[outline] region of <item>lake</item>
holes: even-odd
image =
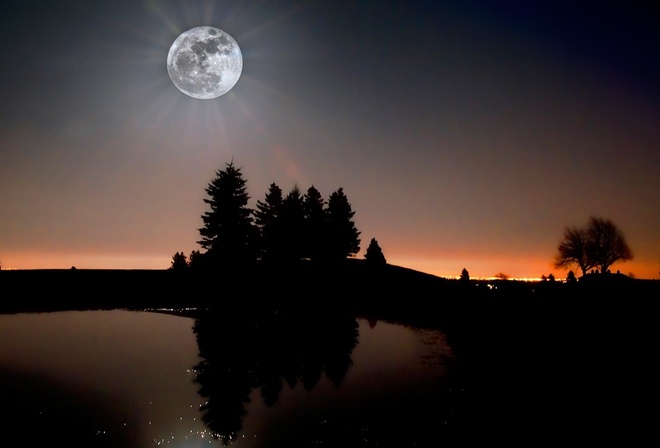
[[[156,447],[371,447],[546,446],[618,444],[625,446],[658,445],[656,406],[660,395],[657,353],[659,328],[652,297],[629,297],[624,300],[482,302],[480,308],[468,303],[464,313],[441,319],[451,325],[441,331],[348,316],[330,310],[287,312],[256,310],[203,312],[190,317],[170,313],[120,310],[0,314],[0,445],[7,446]]]
[[[455,356],[443,332],[339,315],[264,314],[250,317],[231,313],[198,314],[195,318],[156,312],[108,310],[9,314],[0,316],[0,374],[1,444],[18,443],[22,446],[50,446],[139,447],[164,446],[181,448],[235,446],[242,447],[309,446],[457,446],[464,423],[464,393]]]

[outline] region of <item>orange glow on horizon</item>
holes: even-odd
[[[565,279],[569,269],[553,269],[547,258],[532,259],[516,258],[480,257],[462,255],[456,258],[446,257],[438,258],[434,257],[390,256],[386,255],[387,263],[446,278],[458,278],[463,268],[467,269],[471,278],[486,279],[493,278],[499,273],[505,274],[511,279],[523,279],[532,280],[553,274],[557,280]],[[138,269],[157,270],[170,268],[172,254],[138,255],[118,254],[33,253],[3,254],[0,260],[2,270],[29,269],[69,269],[74,266],[78,269]],[[634,261],[615,263],[612,267],[611,272],[619,272],[639,279],[660,279],[660,263]],[[578,267],[572,269],[578,277],[582,275]],[[362,259],[364,254],[360,252],[355,258]]]
[[[481,278],[485,279],[492,278],[499,273],[505,274],[512,279],[540,279],[543,274],[547,277],[550,273],[558,280],[565,279],[570,269],[578,276],[583,275],[577,265],[569,269],[555,269],[552,265],[552,261],[547,258],[508,258],[468,256],[464,255],[455,258],[445,257],[441,258],[425,257],[390,257],[386,255],[388,263],[405,267],[445,278],[455,278],[459,276],[463,268],[467,269],[471,278]],[[632,260],[624,263],[615,263],[611,268],[611,272],[619,271],[623,274],[629,275],[639,279],[660,279],[660,263],[656,263]]]
[[[117,254],[101,254],[95,255],[91,254],[31,253],[23,253],[10,256],[2,256],[2,269],[13,270],[23,269],[27,270],[36,269],[69,269],[73,267],[80,269],[164,269],[170,267],[171,256],[156,255],[152,256]]]

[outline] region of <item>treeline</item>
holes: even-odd
[[[203,227],[199,228],[200,240],[196,241],[204,250],[193,250],[188,257],[182,252],[175,252],[170,269],[177,270],[244,266],[259,260],[266,263],[288,264],[303,260],[311,260],[330,263],[355,256],[360,250],[360,234],[353,219],[355,213],[342,187],[337,189],[325,200],[320,192],[312,185],[303,193],[296,184],[286,195],[276,183],[271,183],[263,199],[256,201],[256,209],[251,209],[248,204],[250,198],[246,186],[247,182],[240,169],[235,166],[232,161],[216,174],[205,190],[208,196],[203,200],[210,208],[202,215]],[[369,253],[380,252],[376,241],[372,238]]]

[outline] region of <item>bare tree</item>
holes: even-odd
[[[575,227],[567,227],[564,231],[563,238],[558,247],[558,252],[555,258],[554,266],[557,268],[566,268],[574,264],[578,265],[582,271],[583,275],[587,274],[588,270],[594,267],[595,264],[588,255],[588,232],[584,229],[579,229]]]
[[[563,238],[558,247],[558,252],[555,258],[555,268],[568,267],[573,264],[578,264],[584,276],[591,268],[598,267],[602,273],[606,273],[611,265],[618,261],[632,260],[633,255],[621,231],[608,219],[590,217],[588,228],[582,229],[573,227],[565,229]]]
[[[623,234],[611,220],[594,217],[591,217],[589,226],[587,230],[588,244],[587,251],[590,259],[594,266],[598,266],[601,273],[606,273],[611,265],[618,261],[633,260],[633,254],[625,239]]]

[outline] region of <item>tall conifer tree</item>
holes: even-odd
[[[283,211],[283,194],[281,189],[276,183],[271,183],[263,201],[257,201],[255,213],[255,223],[259,231],[260,239],[260,255],[263,260],[277,260],[282,257],[283,245],[282,213]]]
[[[307,191],[303,198],[303,205],[305,221],[304,220],[303,249],[303,257],[315,260],[321,258],[325,250],[325,242],[324,234],[327,228],[326,221],[325,202],[320,192],[312,185]]]
[[[283,201],[282,218],[281,222],[283,232],[284,258],[288,261],[297,261],[301,260],[303,252],[303,240],[305,218],[303,204],[303,197],[298,186],[296,184],[286,196]]]
[[[203,201],[210,206],[210,210],[201,215],[204,225],[199,231],[201,238],[197,243],[206,249],[211,262],[226,265],[239,265],[254,260],[256,256],[256,230],[253,224],[252,211],[248,206],[249,197],[246,187],[246,182],[239,167],[235,167],[232,161],[226,165],[225,170],[216,170],[216,176],[208,185],[205,191],[209,196]]]
[[[360,233],[357,229],[353,220],[354,212],[351,205],[343,191],[343,188],[340,188],[330,195],[326,209],[328,224],[328,230],[327,234],[329,246],[328,247],[328,258],[334,261],[352,257],[360,250]]]

